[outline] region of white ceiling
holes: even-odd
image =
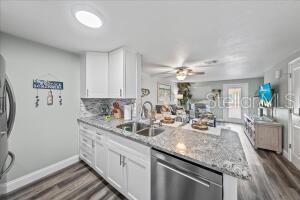
[[[187,79],[189,81],[196,81],[219,80],[256,77],[261,77],[266,70],[300,48],[300,2],[294,1],[257,1],[253,2],[247,1],[162,1],[66,1],[45,1],[41,0],[27,1],[0,1],[0,30],[15,35],[73,52],[92,51],[102,51],[111,50],[121,46],[127,46],[136,50],[143,54],[143,71],[151,74],[171,70],[165,66],[178,67],[182,65],[196,66],[199,61],[210,59],[218,59],[221,63],[214,66],[194,68],[197,71],[205,71],[207,74]],[[80,25],[74,18],[71,11],[72,6],[80,4],[89,5],[100,12],[104,18],[104,26],[98,30],[90,30]]]

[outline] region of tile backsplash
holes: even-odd
[[[111,113],[111,110],[113,102],[117,101],[122,109],[123,109],[123,106],[129,104],[133,104],[137,101],[134,99],[123,99],[105,98],[81,98],[80,105],[80,117],[88,117],[100,115],[101,115],[105,114],[103,113],[101,108],[104,107],[109,107],[109,113]]]

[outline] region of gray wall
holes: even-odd
[[[273,118],[283,125],[283,145],[284,151],[288,152],[288,127],[289,115],[288,110],[284,108],[287,104],[287,101],[285,100],[285,96],[288,92],[288,63],[297,58],[300,57],[300,51],[296,51],[288,57],[284,59],[280,62],[267,71],[264,75],[264,80],[266,83],[270,82],[272,86],[279,95],[279,97],[278,108],[273,108]],[[281,77],[278,79],[275,78],[275,71],[280,69],[281,73]]]
[[[171,87],[172,92],[171,97],[171,104],[175,104],[176,102],[175,98],[175,94],[177,94],[177,88],[176,83],[171,81],[167,79],[160,79],[155,77],[151,77],[151,76],[145,73],[143,73],[142,76],[141,84],[141,88],[145,88],[150,90],[150,94],[149,95],[142,98],[142,103],[146,101],[150,101],[153,105],[157,105],[157,93],[158,83],[170,85]]]
[[[223,83],[224,84],[233,84],[244,83],[248,83],[248,96],[250,97],[254,97],[256,92],[257,92],[258,88],[263,82],[263,78],[253,78],[249,79],[240,79],[234,80],[214,81],[204,82],[192,83],[191,90],[193,97],[192,96],[193,101],[197,101],[201,99],[206,99],[207,95],[207,94],[211,92],[211,89],[219,89],[223,90]],[[215,109],[211,111],[216,114],[217,118],[217,119],[222,120],[223,118],[223,109],[219,108],[220,109]],[[257,108],[251,108],[253,109],[249,109],[249,113],[252,114],[254,113],[257,114]],[[222,92],[221,96],[223,93],[223,91]]]
[[[265,83],[271,83],[272,87],[279,95],[279,107],[283,107],[286,105],[285,96],[288,92],[288,63],[297,58],[300,57],[300,51],[297,51],[274,66],[270,69],[266,71],[264,75],[264,79]],[[280,70],[281,72],[281,77],[278,79],[275,78],[275,72],[276,70]]]
[[[78,154],[77,147],[77,117],[79,116],[80,98],[80,60],[79,56],[71,53],[5,34],[0,32],[0,52],[6,61],[6,65],[7,73],[11,81],[16,98],[17,106],[16,121],[9,142],[9,149],[16,154],[16,161],[14,166],[8,176],[9,181],[20,177],[70,157]],[[62,93],[63,101],[63,106],[58,106],[58,93],[54,90],[54,106],[46,106],[47,90],[39,90],[40,102],[40,106],[37,108],[34,107],[36,92],[32,87],[32,80],[41,76],[41,75],[51,73],[64,83],[64,89]],[[40,77],[47,79],[53,79],[50,77]]]

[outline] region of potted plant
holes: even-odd
[[[189,83],[185,83],[179,82],[181,83],[177,83],[178,90],[178,94],[182,94],[183,96],[183,98],[178,100],[181,102],[179,103],[183,106],[186,106],[188,101],[192,98],[192,95],[190,90],[191,84]]]

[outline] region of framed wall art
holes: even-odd
[[[160,104],[167,104],[165,103],[169,104],[171,101],[171,85],[164,84],[158,83],[157,96],[157,103]]]

